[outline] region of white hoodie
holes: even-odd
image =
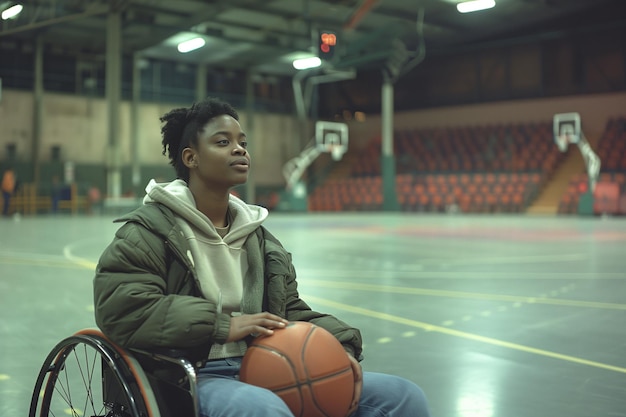
[[[177,222],[189,243],[191,252],[187,254],[196,270],[204,297],[216,303],[220,312],[235,315],[239,313],[243,289],[243,281],[247,273],[248,265],[244,244],[250,233],[257,229],[268,216],[268,212],[264,207],[249,205],[231,194],[229,200],[229,230],[222,238],[208,217],[198,210],[193,196],[187,185],[183,180],[178,179],[169,183],[161,183],[151,180],[146,188],[147,195],[143,198],[144,203],[157,202],[167,206],[175,213]],[[209,359],[243,355],[245,351],[245,342],[213,346]]]

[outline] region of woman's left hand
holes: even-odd
[[[353,372],[354,378],[354,393],[352,401],[347,416],[351,415],[357,410],[362,391],[363,377],[362,369],[360,363],[352,355],[348,354],[351,364]]]

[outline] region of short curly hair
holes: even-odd
[[[167,154],[171,164],[175,169],[177,177],[187,182],[189,181],[189,168],[185,166],[182,160],[182,150],[191,145],[197,145],[198,136],[202,128],[212,119],[221,115],[228,115],[232,117],[236,120],[240,120],[237,111],[229,104],[217,98],[210,97],[201,101],[193,103],[189,108],[176,108],[163,115],[160,119],[163,124],[161,130],[163,150],[162,155]]]

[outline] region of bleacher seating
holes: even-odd
[[[612,118],[607,123],[606,129],[598,143],[596,152],[602,161],[602,172],[626,172],[626,117]]]
[[[407,211],[432,212],[457,211],[468,213],[523,212],[534,199],[564,156],[552,142],[551,122],[516,125],[413,130],[397,131],[394,140],[396,162],[396,193],[401,209]],[[315,211],[382,210],[382,186],[380,166],[381,138],[373,138],[359,153],[352,166],[348,177],[331,179],[316,188],[309,198],[309,209]]]
[[[594,214],[603,214],[622,215],[626,214],[626,173],[622,172],[602,172],[594,190],[594,205],[593,210]],[[577,174],[571,178],[567,189],[559,203],[558,214],[577,214],[581,196],[589,191],[589,182],[587,174]]]

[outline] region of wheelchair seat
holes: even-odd
[[[58,343],[47,356],[38,375],[31,400],[29,417],[59,416],[64,415],[102,417],[198,417],[196,388],[197,382],[194,366],[176,351],[152,352],[136,349],[125,349],[110,341],[99,329],[83,329]]]

